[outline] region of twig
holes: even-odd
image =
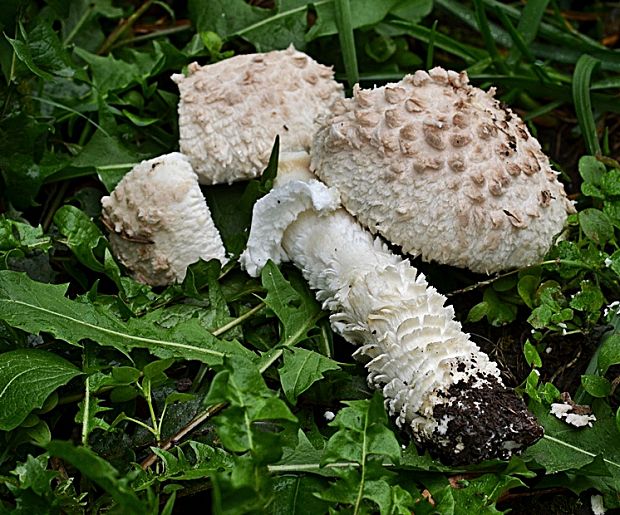
[[[219,404],[212,405],[193,419],[185,426],[169,439],[162,443],[158,449],[168,450],[181,441],[187,434],[191,432],[208,419],[225,407],[228,403],[217,403]],[[146,459],[141,462],[141,468],[145,470],[151,467],[156,462],[158,457],[155,453],[151,453]]]
[[[147,0],[128,18],[119,24],[116,28],[107,38],[97,53],[99,56],[107,53],[118,39],[130,28],[131,28],[142,15],[152,4],[154,0]]]

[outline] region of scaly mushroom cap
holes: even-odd
[[[130,271],[137,280],[155,286],[166,285],[183,280],[188,266],[200,258],[207,260],[214,258],[225,264],[225,250],[199,186],[197,177],[186,157],[179,153],[172,153],[139,163],[122,179],[110,195],[102,198],[102,219],[110,231],[110,241],[113,252]]]
[[[308,150],[318,126],[315,121],[318,115],[326,115],[335,100],[343,97],[343,87],[333,79],[333,69],[319,64],[308,56],[290,46],[287,50],[258,54],[241,55],[213,64],[201,67],[196,63],[189,64],[187,77],[177,73],[171,77],[178,85],[180,91],[179,114],[180,150],[189,157],[201,183],[208,184],[225,183],[252,178],[260,175],[267,164],[275,138],[280,135],[280,151]]]
[[[549,250],[553,239],[562,229],[568,213],[574,210],[540,146],[520,118],[493,98],[494,90],[487,92],[469,85],[467,75],[434,67],[430,72],[418,71],[399,82],[370,90],[355,88],[353,98],[336,102],[325,124],[316,134],[312,149],[312,170],[326,183],[339,189],[344,207],[374,233],[379,233],[407,253],[421,255],[423,259],[488,273],[535,263]]]

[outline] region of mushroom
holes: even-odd
[[[503,385],[498,368],[469,338],[454,319],[454,308],[444,305],[446,298],[433,289],[411,264],[389,251],[385,245],[360,226],[339,204],[339,193],[316,180],[309,171],[309,156],[304,153],[283,154],[274,188],[255,204],[248,245],[241,257],[242,266],[253,276],[257,276],[269,258],[277,262],[289,260],[301,269],[323,307],[333,313],[330,319],[333,330],[350,342],[359,346],[354,356],[366,362],[369,384],[382,389],[387,407],[399,427],[407,428],[417,442],[430,449],[447,463],[462,464],[493,458],[505,459],[542,436],[542,429],[514,392]]]
[[[493,98],[494,88],[487,92],[469,85],[467,74],[435,68],[427,72],[419,71],[395,83],[369,90],[355,87],[353,98],[337,101],[315,137],[311,152],[311,168],[322,181],[340,190],[343,206],[373,233],[378,233],[410,254],[421,255],[422,259],[488,273],[530,265],[540,260],[549,249],[555,236],[561,231],[568,214],[574,210],[540,146],[520,118]]]
[[[267,164],[274,139],[280,135],[280,147],[283,151],[308,150],[318,126],[315,119],[320,115],[327,115],[332,102],[343,97],[343,87],[334,80],[332,69],[319,64],[307,55],[294,49],[292,45],[286,50],[242,55],[202,67],[195,63],[188,65],[188,75],[174,74],[172,78],[180,89],[179,116],[180,150],[189,158],[202,184],[213,184],[253,178],[261,174]]]
[[[226,261],[225,252],[221,238],[211,218],[210,212],[199,186],[197,176],[186,157],[179,153],[172,153],[141,162],[125,175],[110,195],[102,198],[102,220],[110,232],[110,243],[114,253],[138,281],[155,286],[166,285],[183,280],[188,266],[199,259],[218,259],[223,265]]]

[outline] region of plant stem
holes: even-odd
[[[160,445],[159,448],[163,450],[168,450],[175,445],[189,433],[208,419],[217,413],[227,405],[227,403],[218,403],[208,408],[197,416],[168,440]],[[157,460],[157,456],[155,453],[151,453],[141,464],[141,468],[145,470],[151,467]]]
[[[247,312],[224,325],[212,332],[211,334],[216,337],[224,333],[233,328],[263,309],[266,305],[263,301],[256,306],[251,309]]]
[[[513,270],[474,284],[461,289],[444,294],[447,297],[451,297],[460,294],[469,292],[484,286],[489,285],[498,280],[505,277],[510,276],[532,267],[556,264],[557,265],[563,264],[579,268],[588,269],[590,268],[582,262],[569,260],[557,259],[549,260],[525,267]]]
[[[107,38],[97,53],[99,56],[107,53],[118,39],[130,28],[131,28],[142,15],[152,4],[155,0],[146,0],[129,18],[117,26],[117,27]]]
[[[63,43],[64,46],[68,46],[73,40],[77,34],[81,29],[91,15],[95,7],[95,3],[93,1],[88,7],[73,28],[66,38]]]

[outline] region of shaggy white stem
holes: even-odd
[[[444,306],[446,298],[428,285],[424,276],[408,263],[392,253],[336,204],[337,193],[299,170],[308,163],[302,155],[288,156],[281,165],[276,187],[256,204],[248,248],[241,260],[250,273],[256,275],[269,257],[279,261],[287,258],[300,268],[325,309],[331,310],[331,327],[348,341],[360,346],[354,356],[366,362],[369,383],[383,391],[390,413],[395,416],[397,425],[410,429],[416,440],[429,446],[449,462],[473,461],[490,457],[506,457],[530,441],[532,428],[539,429],[518,398],[503,386],[498,368],[469,338],[454,319],[454,308]],[[506,392],[511,403],[508,424],[496,411],[506,403]],[[499,392],[499,399],[489,400],[488,392]],[[469,421],[473,431],[464,427]]]

